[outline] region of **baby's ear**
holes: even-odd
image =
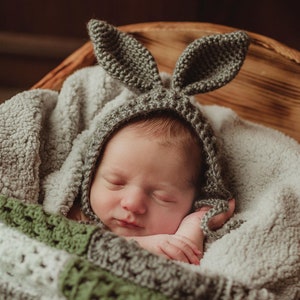
[[[162,83],[156,63],[153,57],[147,49],[133,37],[131,35],[123,33],[113,26],[103,21],[93,19],[88,22],[88,29],[90,37],[94,47],[94,52],[99,64],[113,77],[119,80],[129,87],[139,90],[141,92],[146,92],[158,86],[162,86]]]
[[[218,88],[230,82],[236,75],[240,69],[245,59],[249,44],[249,38],[247,34],[238,30],[237,32],[216,35],[204,37],[194,41],[187,47],[178,60],[173,74],[172,87],[177,90],[180,90],[187,95],[191,95],[208,92]]]

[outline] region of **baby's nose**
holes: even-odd
[[[133,188],[129,190],[127,190],[121,201],[121,205],[124,209],[136,214],[144,214],[146,211],[146,206],[147,196],[141,189],[137,188]]]

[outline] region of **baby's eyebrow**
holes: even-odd
[[[174,186],[173,184],[169,183],[160,183],[159,182],[158,187],[162,189],[167,189],[171,190],[178,189],[182,190],[183,189],[194,187],[196,186],[196,180],[193,179],[195,178],[189,179],[191,178],[187,179],[188,178],[180,180],[180,184]]]
[[[104,177],[105,178],[109,177],[124,178],[125,176],[124,172],[121,172],[123,171],[117,168],[105,167],[101,169],[100,170],[100,176]]]
[[[106,170],[108,171],[104,171],[102,174],[102,176],[107,177],[112,177],[120,179],[125,179],[126,177],[124,172],[116,170]]]
[[[118,174],[124,174],[124,170],[118,166],[117,166],[110,164],[109,165],[105,165],[101,167],[100,165],[100,167],[102,171],[103,173]]]

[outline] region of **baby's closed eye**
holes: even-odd
[[[106,187],[109,189],[114,190],[118,190],[124,188],[124,187],[126,184],[125,180],[121,178],[113,176],[109,177],[103,177],[104,182]]]
[[[162,191],[153,191],[151,195],[155,200],[164,204],[172,203],[176,203],[176,202],[173,196],[166,192]]]

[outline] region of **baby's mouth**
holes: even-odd
[[[131,221],[119,219],[115,219],[116,222],[118,226],[131,229],[138,229],[143,227],[141,226],[137,223],[135,221]]]

